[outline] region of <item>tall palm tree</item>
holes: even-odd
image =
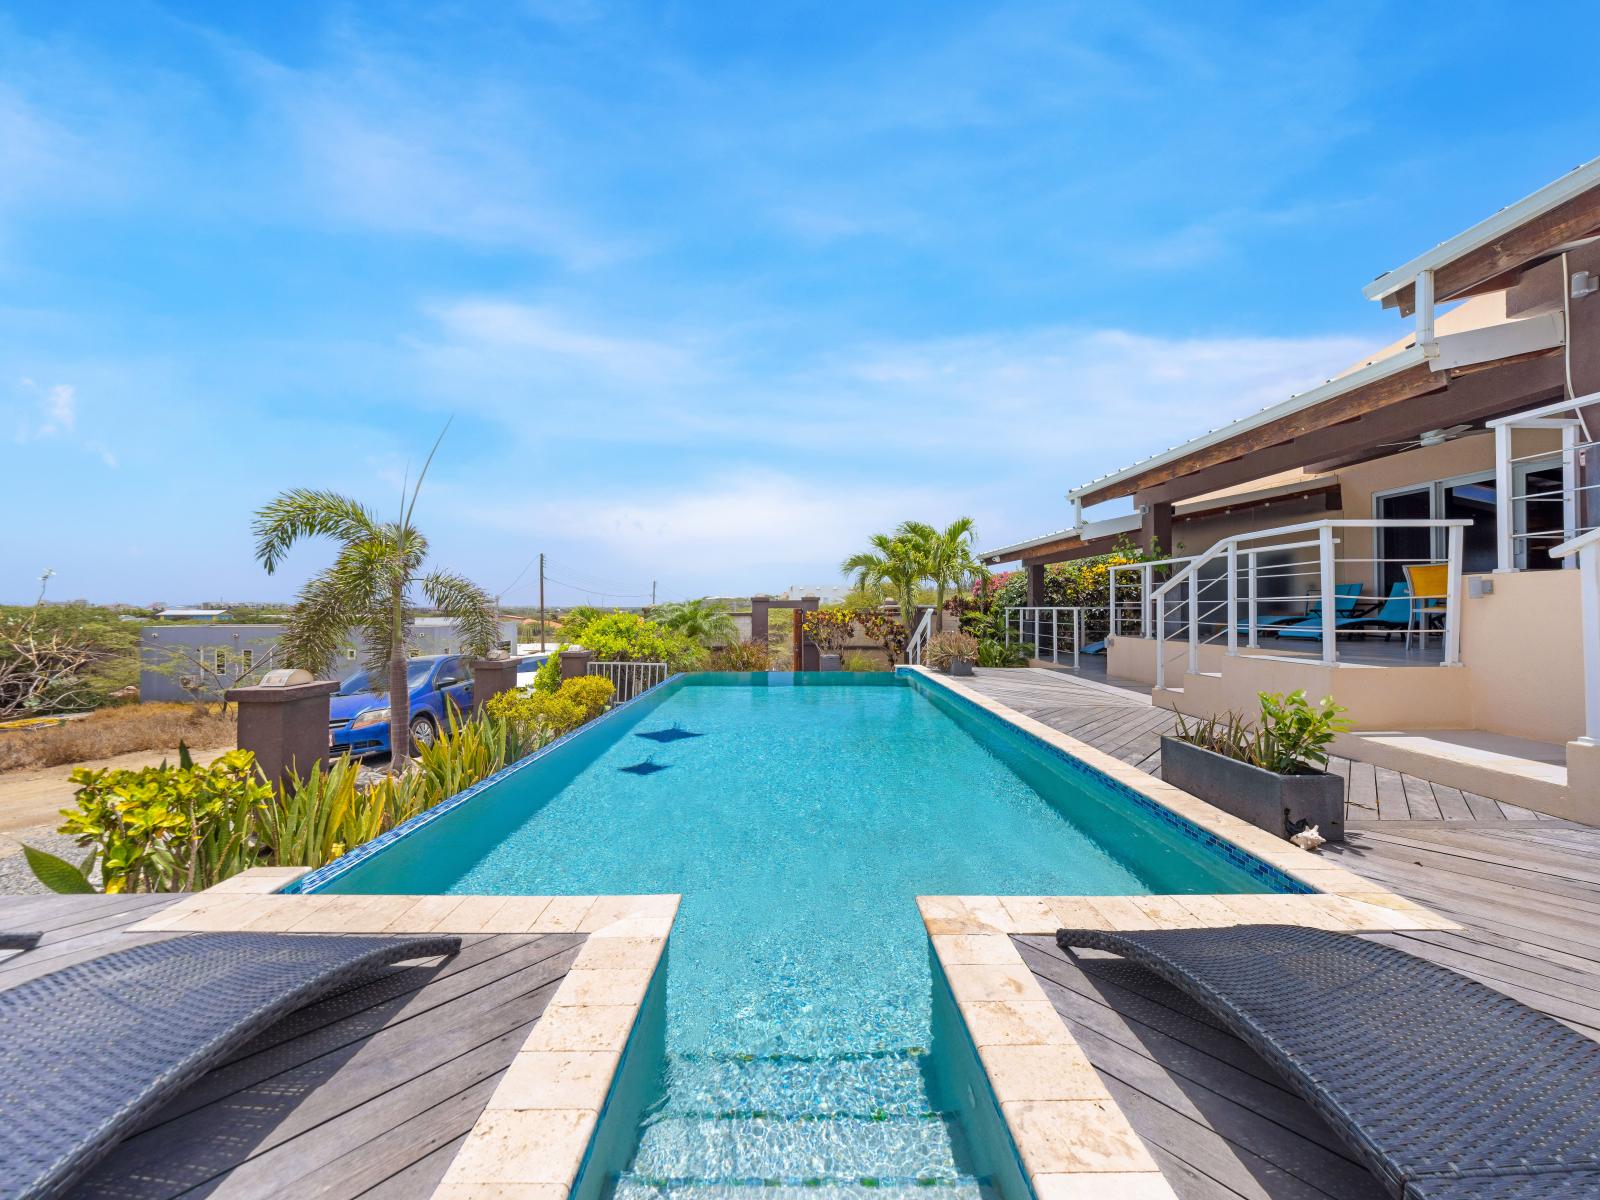
[[[440,570],[423,573],[429,544],[411,520],[422,481],[438,447],[436,442],[408,499],[403,491],[400,519],[384,523],[359,502],[329,490],[301,489],[286,490],[258,512],[253,527],[256,557],[271,575],[294,544],[304,538],[329,537],[340,545],[333,565],[311,577],[300,593],[281,642],[283,659],[291,666],[327,675],[337,648],[352,629],[360,629],[366,644],[369,679],[387,678],[392,769],[398,770],[409,755],[411,738],[407,672],[408,648],[419,589],[431,607],[454,620],[462,636],[464,652],[482,656],[493,646],[497,633],[492,597],[462,575]]]
[[[660,606],[652,616],[658,623],[688,639],[708,648],[738,640],[737,627],[727,606],[708,597]]]
[[[854,554],[841,563],[841,573],[854,577],[858,588],[881,584],[889,588],[899,605],[902,620],[909,622],[915,607],[916,588],[928,577],[920,550],[915,540],[906,535],[906,526],[902,525],[894,534],[876,534],[869,538],[871,549]]]
[[[973,553],[974,523],[970,517],[960,517],[941,530],[920,522],[904,522],[899,529],[899,534],[912,540],[926,576],[935,590],[934,629],[942,629],[944,607],[947,596],[953,591],[957,591],[981,569]]]

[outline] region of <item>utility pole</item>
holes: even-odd
[[[654,609],[656,602],[656,595],[657,585],[655,580],[652,580],[651,589],[651,608]]]
[[[545,556],[542,551],[539,555],[539,627],[540,647],[541,653],[545,648],[546,643],[545,608]]]

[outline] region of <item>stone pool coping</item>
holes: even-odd
[[[1113,757],[924,667],[904,667],[1103,773],[1204,830],[1226,840],[1313,889],[1315,893],[1133,896],[919,896],[917,902],[929,940],[1038,1200],[1173,1200],[1175,1193],[1023,959],[1012,937],[1019,935],[1053,936],[1060,928],[1131,930],[1215,927],[1257,923],[1290,924],[1347,932],[1460,929],[1459,925],[1344,868],[1332,865]]]
[[[255,868],[181,901],[132,926],[128,932],[200,932],[544,934],[585,934],[576,958],[495,1089],[433,1194],[436,1200],[564,1200],[575,1183],[626,1046],[662,958],[681,898],[677,895],[605,896],[432,896],[275,894],[308,871],[304,868]]]

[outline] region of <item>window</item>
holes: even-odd
[[[221,677],[227,670],[228,658],[226,649],[222,647],[217,647],[214,652],[214,672]]]
[[[356,661],[357,653],[354,647],[346,647],[346,656],[348,661]]]
[[[241,651],[241,674],[249,674],[253,669],[254,653],[253,649],[246,648]]]
[[[1374,514],[1377,519],[1407,520],[1468,519],[1473,523],[1464,530],[1462,565],[1463,574],[1494,571],[1497,560],[1496,537],[1496,483],[1492,473],[1446,479],[1380,494],[1374,496]],[[1448,553],[1448,531],[1443,528],[1402,528],[1379,530],[1377,571],[1380,595],[1388,595],[1394,583],[1405,581],[1404,565],[1444,561]]]

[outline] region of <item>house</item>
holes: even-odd
[[[1256,692],[1300,689],[1345,704],[1357,729],[1337,747],[1344,754],[1557,815],[1600,822],[1600,466],[1600,160],[1595,160],[1371,282],[1365,294],[1410,321],[1410,331],[1327,383],[1070,490],[1066,528],[981,554],[986,564],[1019,563],[1028,570],[1030,605],[1043,606],[1044,566],[1104,552],[1123,536],[1165,557],[1156,564],[1114,570],[1105,608],[1090,616],[1108,632],[1107,672],[1149,685],[1156,703],[1193,715],[1254,710]],[[1017,634],[1057,660],[1084,618],[1042,608],[1014,612]],[[1096,507],[1131,501],[1133,512],[1096,518]]]
[[[155,614],[155,619],[170,621],[195,622],[225,622],[233,619],[228,610],[222,609],[192,608],[175,608],[169,607],[162,609]]]
[[[226,688],[256,681],[277,663],[277,646],[285,628],[284,624],[231,624],[219,628],[203,625],[145,626],[140,631],[140,699],[144,702],[218,698]],[[410,650],[411,657],[450,653],[462,649],[455,623],[447,617],[425,616],[414,619]],[[355,632],[340,649],[333,674],[344,679],[361,668],[363,639]],[[517,645],[517,619],[505,617],[499,621],[498,647],[510,651]]]

